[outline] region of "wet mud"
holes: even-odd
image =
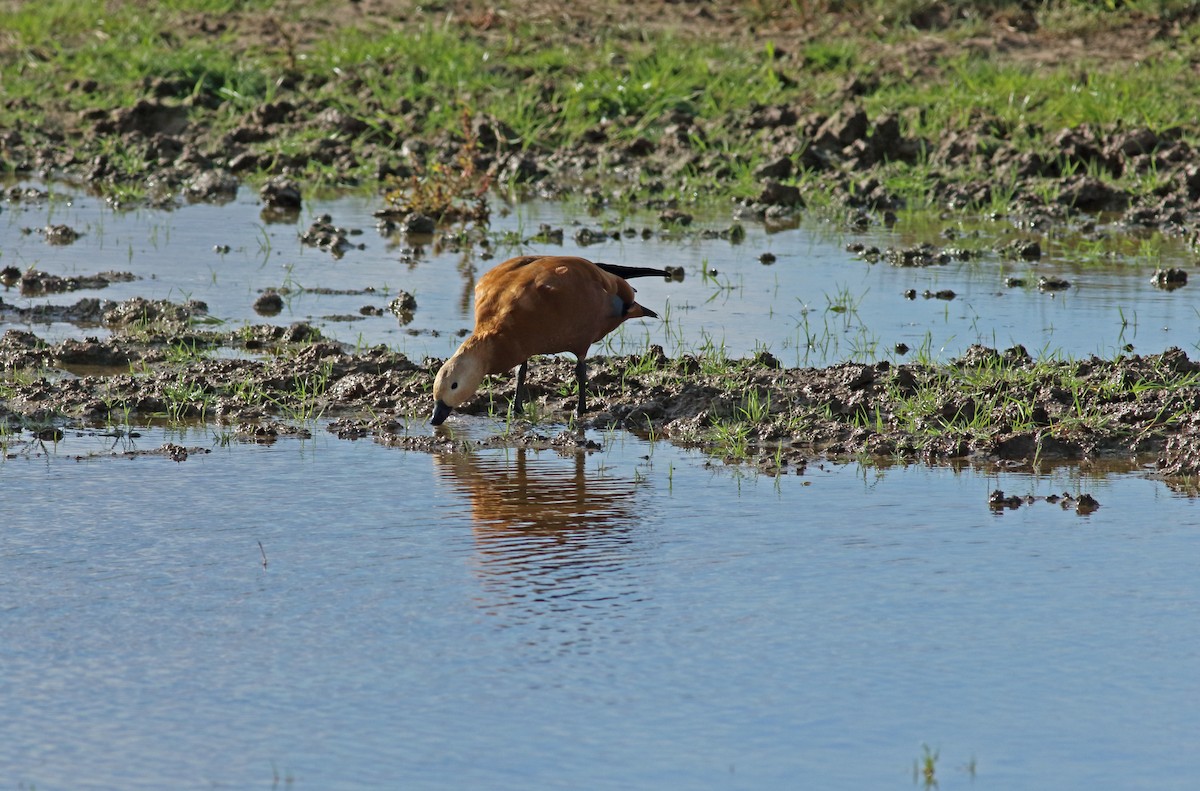
[[[439,430],[428,429],[432,381],[442,359],[412,360],[385,347],[359,350],[328,340],[312,325],[253,325],[230,332],[199,329],[193,323],[205,315],[203,304],[137,300],[99,306],[90,316],[111,334],[49,344],[30,331],[11,329],[0,336],[0,365],[5,373],[0,411],[6,437],[28,439],[48,430],[77,430],[161,422],[209,422],[234,441],[267,442],[307,433],[317,417],[337,436],[433,452],[480,447],[535,446],[587,451],[597,442],[578,429],[620,429],[706,451],[718,462],[752,465],[771,474],[802,473],[812,457],[1009,465],[1061,461],[1123,461],[1171,478],[1200,475],[1200,364],[1178,348],[1159,354],[1051,362],[1034,360],[1021,346],[1001,351],[977,345],[947,364],[846,363],[823,368],[785,368],[768,352],[747,359],[714,361],[690,355],[670,359],[658,346],[643,355],[589,358],[588,411],[582,424],[573,424],[573,360],[564,356],[534,359],[527,383],[534,407],[519,417],[508,414],[515,383],[513,376],[496,376]],[[462,439],[482,415],[499,421],[486,440]]]
[[[612,147],[602,129],[567,148],[540,150],[532,143],[519,152],[505,150],[498,135],[495,150],[479,149],[475,169],[501,182],[516,160],[526,164],[530,175],[520,180],[546,196],[571,194],[581,180],[596,182],[585,191],[599,205],[628,197],[628,188],[604,186],[622,172],[634,181],[658,181],[663,192],[674,178],[684,188],[688,172],[719,180],[730,165],[723,155],[704,154],[705,128],[739,129],[746,145],[768,161],[758,169],[759,191],[738,201],[736,219],[778,223],[791,222],[807,203],[799,188],[779,182],[803,168],[817,185],[850,211],[850,223],[862,226],[889,222],[889,213],[906,208],[905,200],[884,187],[883,170],[889,163],[927,161],[930,167],[981,173],[978,181],[941,179],[931,183],[932,200],[949,210],[990,204],[997,183],[1016,185],[1009,201],[1026,226],[1034,228],[1096,212],[1110,212],[1123,226],[1189,235],[1200,217],[1200,170],[1195,149],[1180,136],[1144,128],[1103,130],[1084,126],[1036,132],[1047,141],[1045,154],[1025,151],[1006,141],[1010,130],[997,128],[998,119],[980,118],[975,127],[937,141],[904,137],[896,114],[868,115],[859,96],[850,96],[846,108],[827,117],[787,106],[760,107],[739,118],[702,118],[678,109],[664,124],[684,131],[635,147]],[[268,145],[277,126],[323,125],[322,99],[302,99],[283,115],[264,105],[250,115],[263,118],[250,134],[230,140],[209,138],[203,106],[181,107],[170,100],[154,98],[103,116],[71,119],[77,126],[67,138],[78,143],[46,142],[35,131],[7,140],[5,155],[12,171],[86,182],[102,193],[118,183],[145,183],[152,205],[232,201],[248,156],[259,162],[257,147]],[[325,149],[278,159],[279,172],[260,189],[265,212],[297,212],[303,203],[302,188],[284,174],[329,157]],[[167,146],[190,155],[146,160],[143,172],[120,172],[104,166],[105,157],[90,150],[113,136],[134,149]],[[334,160],[353,170],[366,158],[385,160],[412,141],[399,135],[361,148],[342,142]],[[358,244],[323,217],[304,234],[306,243],[340,256]],[[1160,186],[1151,192],[1126,190],[1082,173],[1153,173]],[[459,136],[436,132],[424,145],[435,161],[453,162],[464,143]],[[63,225],[34,230],[52,244],[70,244],[79,233]],[[686,226],[691,217],[670,205],[663,210],[663,222]],[[380,187],[393,182],[395,168],[381,168]],[[1013,258],[1037,259],[1038,250],[1016,249]],[[309,93],[347,89],[340,84],[311,86]],[[472,120],[476,129],[498,123],[482,116]],[[594,172],[581,171],[580,163],[606,163]],[[660,201],[647,194],[639,200],[652,209]],[[405,129],[420,128],[422,119],[414,116]],[[903,265],[927,263],[918,257]]]

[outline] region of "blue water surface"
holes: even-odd
[[[74,304],[79,298],[198,300],[231,332],[247,323],[312,323],[325,335],[356,347],[385,344],[415,359],[449,356],[473,325],[472,288],[485,271],[510,256],[529,254],[579,255],[620,265],[681,267],[684,281],[635,280],[640,300],[663,318],[628,323],[592,349],[592,353],[640,353],[655,343],[673,357],[719,351],[738,358],[767,349],[785,365],[799,367],[922,357],[948,361],[976,343],[1003,349],[1021,343],[1034,356],[1112,357],[1129,350],[1155,354],[1175,345],[1197,356],[1197,314],[1188,287],[1169,293],[1150,284],[1156,266],[1190,268],[1194,254],[1181,239],[1156,237],[1154,258],[1142,254],[1123,228],[1104,230],[1112,250],[1098,257],[1068,235],[1038,236],[1002,221],[980,222],[909,212],[892,228],[876,223],[860,233],[816,212],[801,216],[797,227],[774,231],[753,220],[740,221],[742,241],[732,241],[727,233],[734,223],[732,207],[686,207],[698,216],[691,227],[664,229],[653,211],[627,216],[613,207],[594,214],[578,203],[495,203],[488,245],[455,245],[383,232],[373,214],[386,205],[381,195],[309,196],[301,214],[283,221],[264,215],[258,198],[246,188],[230,203],[187,205],[173,211],[154,209],[114,211],[101,200],[69,185],[19,184],[50,191],[48,200],[8,204],[0,215],[0,264],[67,277],[126,271],[139,279],[67,294],[21,294],[16,287],[0,291],[0,299],[17,308]],[[855,243],[886,249],[927,245],[981,250],[977,258],[919,267],[870,264],[846,248]],[[349,248],[340,257],[304,244],[300,236],[323,215],[348,233]],[[26,324],[0,308],[0,330],[21,326],[48,340],[106,334],[107,328],[61,324]],[[1045,254],[1037,261],[1006,261],[991,248],[1020,236],[1039,240]],[[50,245],[34,229],[65,223],[82,234],[72,245]],[[252,306],[265,290],[281,290],[286,300],[281,314],[261,317]],[[387,309],[399,290],[412,294],[418,309],[401,320]],[[1071,288],[1046,293],[1035,287],[1042,276],[1066,279]],[[562,232],[561,243],[537,239],[542,225]],[[950,290],[952,301],[924,296]],[[1005,285],[1010,276],[1026,283],[1020,287]],[[909,356],[895,352],[898,343],[910,348]]]
[[[1200,655],[1197,503],[1136,475],[1090,475],[1069,467],[1038,476],[915,466],[885,470],[812,463],[803,475],[775,479],[706,463],[702,455],[617,434],[595,434],[603,449],[587,454],[511,450],[437,456],[333,438],[318,427],[313,439],[223,446],[211,430],[150,430],[123,442],[72,433],[56,446],[11,446],[0,468],[4,496],[0,534],[0,766],[7,784],[28,788],[778,789],[914,787],[914,764],[935,752],[939,788],[1185,789],[1200,775]],[[995,514],[986,499],[996,487],[1018,494],[1093,493],[1102,507],[1086,517],[1046,501]],[[122,451],[154,449],[166,440],[197,449],[184,462]]]

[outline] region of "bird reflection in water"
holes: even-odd
[[[588,618],[573,618],[565,628],[586,630],[596,614],[641,598],[633,569],[637,564],[636,527],[645,517],[638,507],[637,486],[633,481],[587,475],[585,454],[568,459],[546,452],[548,458],[540,458],[535,450],[518,449],[497,454],[477,453],[434,455],[439,474],[470,502],[473,532],[477,548],[478,570],[485,594],[482,606],[488,612],[517,622],[543,618],[547,613],[587,611]]]

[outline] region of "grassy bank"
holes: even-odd
[[[862,106],[872,120],[896,115],[903,138],[920,142],[916,155],[880,164],[885,185],[908,201],[928,201],[936,182],[988,176],[969,165],[934,168],[927,150],[950,133],[987,131],[979,147],[1002,143],[1054,159],[1057,133],[1084,123],[1096,129],[1143,128],[1191,141],[1198,131],[1180,110],[1199,98],[1191,64],[1199,54],[1200,24],[1184,2],[745,2],[700,13],[685,4],[592,4],[585,10],[538,4],[290,3],[189,0],[87,4],[50,0],[38,3],[0,2],[0,128],[8,130],[0,147],[2,169],[88,173],[102,156],[106,164],[96,181],[108,189],[136,190],[189,154],[214,166],[231,167],[251,180],[286,171],[313,185],[375,187],[382,180],[425,175],[432,161],[450,162],[463,137],[463,113],[475,122],[476,144],[495,182],[514,187],[543,177],[536,167],[513,167],[514,154],[530,153],[584,181],[623,181],[637,189],[712,197],[757,195],[760,166],[784,154],[798,165],[785,180],[816,194],[828,187],[803,157],[810,115],[833,115],[849,101]],[[120,114],[141,100],[183,111],[158,131]],[[1093,174],[1145,193],[1161,185],[1151,171]],[[762,120],[763,107],[793,111],[782,125]]]

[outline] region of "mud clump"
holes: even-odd
[[[259,194],[266,206],[277,211],[298,212],[302,206],[302,197],[300,185],[294,180],[286,177],[276,177],[267,181],[261,188]]]
[[[1159,288],[1166,290],[1174,290],[1182,287],[1186,285],[1188,281],[1188,276],[1186,271],[1176,268],[1168,268],[1164,269],[1156,269],[1152,276],[1151,280],[1152,284]]]
[[[317,218],[308,229],[300,234],[300,239],[302,243],[330,253],[336,258],[341,258],[350,249],[366,249],[364,244],[355,244],[350,241],[349,236],[361,234],[361,230],[356,229],[352,230],[334,225],[330,215],[326,214]]]
[[[84,327],[101,325],[104,312],[112,308],[116,303],[95,298],[84,298],[71,305],[59,305],[41,304],[24,307],[7,305],[0,299],[0,320],[7,321],[17,320],[23,323],[35,324],[56,323],[71,323]]]
[[[1074,510],[1077,514],[1085,516],[1097,510],[1101,506],[1095,497],[1087,493],[1081,493],[1077,497],[1065,491],[1062,495],[1050,495],[1043,497],[1039,497],[1029,494],[1023,496],[1013,495],[1006,495],[1004,491],[998,489],[989,494],[988,505],[991,510],[997,513],[1001,513],[1007,510],[1015,510],[1025,505],[1031,505],[1039,501],[1044,501],[1051,504],[1059,504],[1063,510]]]
[[[402,326],[411,323],[417,308],[417,301],[413,295],[405,291],[400,291],[395,298],[390,301],[388,305],[388,310],[395,315]]]
[[[267,291],[256,298],[252,306],[255,312],[266,317],[278,315],[283,310],[284,304],[284,299],[277,291]]]
[[[241,423],[235,428],[234,436],[241,440],[257,444],[267,445],[273,444],[282,437],[310,439],[312,435],[310,430],[303,427],[291,425],[275,420],[267,420],[262,422]]]
[[[384,234],[399,232],[406,236],[419,237],[429,236],[435,233],[437,229],[436,220],[432,217],[423,213],[414,211],[391,216],[386,212],[379,214],[380,220],[379,227]]]
[[[115,282],[129,282],[139,279],[134,274],[126,272],[103,272],[88,276],[75,276],[65,277],[33,269],[20,273],[19,277],[20,289],[23,296],[32,296],[81,290],[91,290],[102,289]]]
[[[188,199],[197,202],[226,203],[231,201],[235,198],[240,182],[235,176],[223,170],[215,169],[202,171],[185,184],[183,192]]]
[[[1040,291],[1047,292],[1058,292],[1068,290],[1071,286],[1071,282],[1063,278],[1052,276],[1042,276],[1038,278],[1037,286]]]
[[[78,231],[64,224],[58,224],[44,227],[38,231],[44,238],[48,244],[60,246],[68,245],[76,241],[82,234]]]
[[[208,449],[199,448],[189,449],[187,447],[173,443],[164,443],[158,450],[159,453],[178,463],[185,461],[191,453],[195,452],[200,453],[208,453]]]
[[[104,312],[101,317],[102,322],[119,335],[136,333],[165,335],[174,334],[186,329],[198,318],[207,315],[208,309],[204,301],[190,300],[181,304],[163,300],[151,300],[140,297],[137,297],[115,305]]]

